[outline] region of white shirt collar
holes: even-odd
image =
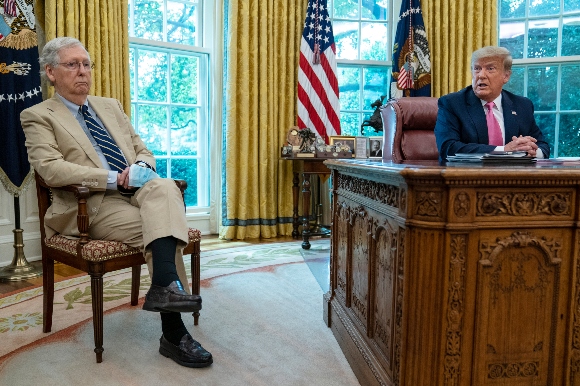
[[[502,106],[502,95],[500,92],[500,95],[495,99],[493,101],[495,104],[495,108],[501,113],[503,113]],[[485,109],[485,104],[488,103],[484,100],[480,99],[482,105]]]

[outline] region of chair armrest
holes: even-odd
[[[187,187],[188,183],[184,180],[180,180],[176,179],[174,181],[182,193],[183,195]]]
[[[87,207],[87,200],[90,196],[90,190],[85,186],[76,184],[57,187],[49,186],[37,172],[37,183],[46,189],[55,190],[61,190],[71,192],[73,193],[77,201],[78,208],[77,219],[77,225],[79,232],[80,239],[79,242],[79,248],[80,248],[90,241],[88,233],[89,223],[89,219]]]
[[[77,201],[78,208],[77,219],[77,225],[80,238],[78,247],[81,248],[90,241],[88,232],[89,226],[89,219],[87,207],[87,201],[90,196],[90,190],[86,187],[78,184],[56,187],[50,186],[43,180],[41,176],[36,173],[38,184],[47,189],[68,191],[73,193]],[[180,190],[183,198],[184,198],[184,193],[187,187],[187,182],[184,180],[174,180],[177,186]]]
[[[179,189],[180,189],[183,201],[184,201],[184,209],[186,210],[185,196],[184,195],[187,188],[187,182],[184,180],[178,180],[176,179],[174,180]]]

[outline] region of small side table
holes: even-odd
[[[313,234],[310,229],[310,221],[311,189],[311,174],[326,175],[330,175],[330,171],[324,163],[325,158],[300,158],[292,157],[290,158],[283,158],[293,162],[293,216],[293,230],[292,235],[295,239],[300,237],[299,226],[299,214],[298,210],[299,202],[299,175],[302,174],[302,197],[303,201],[302,210],[302,248],[308,250],[311,246],[309,239]]]

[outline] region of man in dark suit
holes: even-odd
[[[511,76],[512,57],[508,50],[502,47],[486,46],[474,52],[471,59],[472,85],[454,93],[441,97],[438,102],[438,113],[435,132],[440,161],[445,161],[447,156],[451,156],[457,153],[488,153],[492,151],[526,151],[530,155],[539,158],[549,158],[550,148],[534,119],[534,106],[530,100],[501,89]]]
[[[88,53],[79,40],[68,37],[60,37],[47,42],[39,59],[42,75],[55,89],[53,97],[23,111],[21,117],[29,160],[35,171],[51,186],[78,184],[90,187],[91,195],[88,200],[90,231],[90,238],[120,241],[142,249],[152,278],[152,284],[145,298],[143,309],[161,313],[162,334],[159,353],[186,367],[206,367],[213,362],[212,355],[190,336],[181,318],[180,312],[193,312],[201,309],[201,296],[188,294],[187,277],[181,253],[188,241],[188,230],[181,193],[172,179],[154,178],[139,186],[129,172],[138,174],[155,172],[155,158],[136,133],[118,100],[89,95],[92,79],[92,64]],[[44,219],[47,237],[58,233],[69,236],[78,236],[76,200],[71,192],[56,193]],[[135,187],[129,184],[130,179]]]

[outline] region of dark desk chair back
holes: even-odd
[[[438,105],[438,98],[432,97],[404,97],[390,100],[381,109],[381,115],[383,123],[384,142],[383,147],[383,160],[398,162],[409,160],[438,160],[438,152],[435,139],[434,130],[437,117]]]

